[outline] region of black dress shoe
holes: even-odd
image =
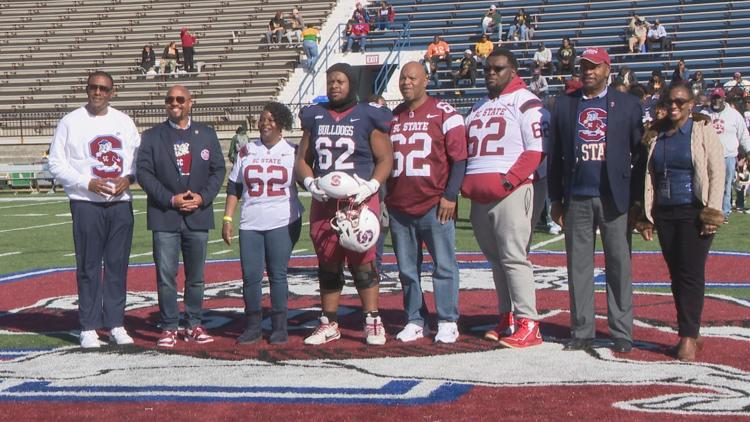
[[[613,351],[621,353],[627,353],[631,351],[632,349],[632,342],[628,340],[620,338],[616,338],[618,339],[614,339],[614,344],[612,348]]]
[[[633,343],[630,341],[623,338],[617,338],[615,339],[615,343],[612,347],[612,351],[613,349],[615,352],[624,353],[630,353],[631,350],[633,350]]]
[[[563,350],[566,351],[591,350],[592,346],[592,339],[585,339],[573,338],[565,345]]]

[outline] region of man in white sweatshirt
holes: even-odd
[[[96,330],[107,327],[110,331],[110,341],[120,345],[134,343],[123,326],[126,297],[126,278],[134,224],[129,186],[135,179],[135,158],[141,139],[133,121],[129,116],[109,106],[109,102],[114,92],[113,78],[107,72],[97,71],[89,75],[86,88],[88,103],[64,116],[57,125],[50,148],[49,170],[62,185],[70,201],[74,244],[76,256],[76,274],[78,291],[79,319],[81,327],[80,344],[82,348],[98,348],[101,344]]]
[[[726,94],[722,88],[715,88],[711,94],[711,104],[709,111],[713,126],[724,148],[724,152],[726,167],[726,175],[722,210],[725,217],[724,223],[727,224],[731,208],[731,199],[732,183],[735,178],[735,169],[737,158],[740,153],[744,156],[750,152],[750,135],[746,126],[744,116],[734,109],[726,105],[725,100]],[[739,150],[741,146],[741,153]]]

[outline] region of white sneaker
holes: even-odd
[[[561,232],[561,227],[555,223],[553,223],[549,226],[548,231],[548,233],[552,235],[559,235]]]
[[[384,327],[381,320],[380,316],[375,317],[367,316],[365,319],[365,332],[366,340],[367,344],[372,345],[384,345],[386,341]]]
[[[111,329],[110,334],[110,342],[114,342],[118,345],[128,345],[134,343],[133,339],[128,334],[124,327],[120,326],[121,327],[115,327]]]
[[[410,342],[415,341],[424,337],[424,328],[414,323],[408,323],[396,336],[397,340],[404,342]]]
[[[313,333],[304,340],[304,344],[311,345],[320,345],[340,338],[341,334],[338,328],[337,322],[329,322],[328,318],[324,316],[321,316],[319,325]]]
[[[438,322],[438,331],[435,337],[435,343],[455,343],[459,337],[459,333],[456,322]]]
[[[99,348],[101,345],[97,332],[94,330],[86,330],[81,332],[79,338],[81,347],[86,349],[95,348]]]

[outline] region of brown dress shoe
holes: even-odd
[[[676,356],[678,360],[686,362],[691,362],[695,360],[696,354],[698,348],[696,339],[691,337],[681,337],[679,343],[677,347]]]

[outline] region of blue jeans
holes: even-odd
[[[365,52],[366,48],[366,42],[367,36],[365,35],[361,35],[359,36],[351,34],[353,35],[349,35],[347,43],[347,51],[352,51],[353,41],[356,40],[354,39],[359,40],[360,46],[360,52]]]
[[[261,312],[262,308],[262,288],[261,283],[264,273],[264,263],[268,273],[272,310],[274,314],[287,311],[288,286],[287,277],[288,264],[294,245],[299,238],[301,229],[301,218],[289,225],[266,231],[246,230],[239,230],[240,252],[243,282],[243,294],[246,315]]]
[[[522,41],[527,41],[527,26],[524,24],[520,26],[520,28],[516,25],[512,24],[509,28],[509,29],[507,37],[507,41],[512,41],[512,39],[516,32],[520,31],[519,40]]]
[[[307,66],[306,66],[308,70],[312,70],[319,53],[318,48],[317,42],[313,40],[304,40],[303,43],[303,49],[307,57]]]
[[[177,330],[179,321],[179,309],[177,301],[177,287],[176,278],[178,270],[178,257],[181,249],[183,258],[185,277],[184,302],[188,325],[191,328],[199,326],[202,320],[202,306],[204,286],[204,268],[207,250],[208,231],[194,231],[187,228],[183,223],[181,231],[177,232],[154,231],[152,235],[153,243],[153,254],[156,267],[158,300],[162,323],[161,328],[165,330]]]
[[[728,217],[731,211],[732,182],[734,181],[735,175],[736,157],[725,157],[725,181],[723,201],[722,210],[726,219]]]
[[[453,220],[442,225],[437,219],[437,205],[420,217],[414,217],[389,208],[391,233],[394,251],[398,261],[399,275],[403,290],[403,300],[409,323],[424,326],[428,313],[420,283],[422,242],[426,244],[434,263],[433,284],[436,308],[439,321],[456,322],[459,317],[458,303],[459,275],[455,252],[455,226]]]

